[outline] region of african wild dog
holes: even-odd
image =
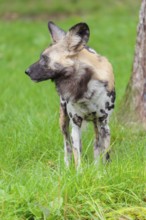
[[[85,23],[80,23],[70,28],[67,33],[63,30],[56,26],[53,22],[49,22],[48,26],[53,42],[41,55],[40,59],[29,67],[25,72],[34,81],[39,82],[45,80],[51,79],[55,84],[60,97],[60,124],[64,137],[65,162],[68,167],[73,150],[76,167],[80,167],[81,141],[81,127],[83,121],[92,121],[94,125],[95,135],[94,157],[96,161],[98,161],[102,152],[104,161],[109,160],[108,148],[110,143],[110,130],[108,125],[109,117],[114,107],[115,96],[114,83],[114,77],[112,67],[108,60],[104,57],[99,55],[92,49],[86,46],[89,38],[89,26]],[[71,124],[72,129],[70,136],[69,132],[69,124]]]

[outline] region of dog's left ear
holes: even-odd
[[[66,34],[64,30],[63,30],[57,26],[51,21],[49,22],[48,23],[48,28],[52,38],[53,42],[56,43],[60,41]]]
[[[79,23],[75,25],[76,26],[71,27],[67,33],[66,38],[67,38],[68,46],[69,51],[72,51],[77,52],[84,48],[84,47],[87,43],[89,39],[90,33],[90,31],[88,25],[85,23]]]

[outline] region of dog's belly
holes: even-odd
[[[93,103],[91,99],[89,103],[89,100],[84,100],[83,102],[75,103],[68,103],[67,106],[67,110],[69,117],[74,117],[74,115],[76,115],[80,117],[84,120],[88,121],[92,121],[95,117],[101,117],[103,115],[102,112],[105,112],[105,107],[98,106],[98,104],[94,102]]]
[[[106,115],[107,116],[111,113],[113,108],[114,108],[114,102],[111,96],[109,96],[109,93],[106,88],[104,83],[94,80],[92,80],[88,85],[88,89],[86,93],[85,91],[83,98],[78,100],[77,102],[68,102],[67,107],[67,111],[70,118],[75,116],[74,115],[81,117],[84,120],[88,121],[92,121],[96,118],[98,118],[102,117]]]

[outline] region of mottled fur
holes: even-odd
[[[110,142],[110,130],[108,125],[109,117],[114,107],[115,96],[114,83],[114,77],[112,67],[108,60],[104,57],[98,54],[86,45],[90,34],[88,25],[84,23],[80,23],[72,27],[67,33],[63,30],[56,26],[53,22],[49,22],[49,29],[53,42],[41,55],[40,60],[33,64],[26,70],[26,74],[28,74],[32,80],[39,82],[45,80],[51,79],[55,83],[60,99],[60,125],[64,138],[65,162],[67,167],[73,151],[76,166],[80,167],[81,139],[81,129],[83,121],[92,121],[94,125],[95,137],[94,155],[97,162],[102,153],[104,160],[109,160],[109,153],[107,152]],[[70,135],[69,128],[70,123],[72,128]]]

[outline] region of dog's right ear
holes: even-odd
[[[49,21],[48,24],[48,28],[52,38],[53,42],[56,43],[62,39],[66,34],[64,30],[63,30],[57,26],[51,21]]]
[[[89,39],[90,33],[90,31],[88,25],[86,23],[80,22],[82,23],[79,23],[70,28],[66,35],[66,40],[68,43],[68,48],[70,52],[75,53],[76,53],[81,50],[85,47]]]

